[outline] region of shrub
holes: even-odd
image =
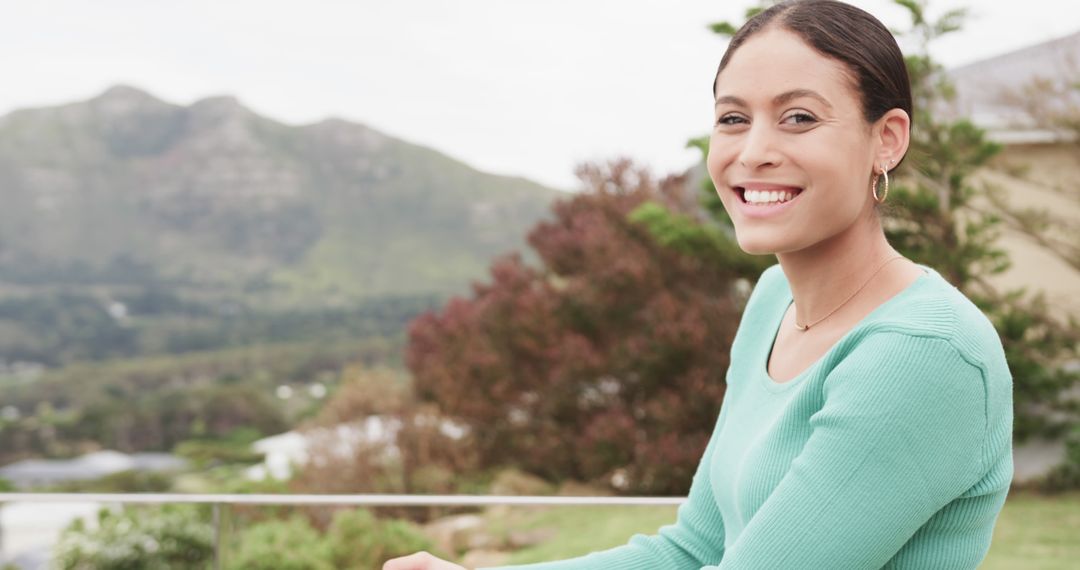
[[[231,570],[332,570],[336,567],[331,562],[327,543],[311,525],[301,516],[295,515],[289,519],[268,521],[254,525],[244,530],[239,537],[239,548],[228,557],[225,567]]]
[[[175,568],[196,569],[209,568],[213,559],[214,547],[213,529],[195,507],[184,505],[172,505],[163,507],[128,508],[118,513],[105,509],[100,510],[96,527],[91,528],[80,519],[74,522],[62,535],[55,552],[55,567],[64,570],[166,570]]]
[[[403,520],[379,520],[366,509],[340,511],[336,513],[328,533],[329,546],[334,568],[364,570],[372,568],[380,568],[387,560],[422,550],[432,551],[432,543],[415,525]]]

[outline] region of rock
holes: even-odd
[[[520,549],[542,543],[554,537],[557,533],[556,529],[546,528],[537,528],[526,530],[512,531],[507,538],[510,548],[515,549]]]
[[[461,560],[461,565],[467,568],[472,568],[498,566],[505,564],[509,556],[509,553],[491,550],[473,550],[466,553]]]
[[[472,547],[475,542],[472,535],[482,533],[485,526],[485,521],[481,516],[474,514],[465,514],[446,517],[433,521],[424,526],[424,533],[431,538],[437,548],[446,553],[456,553]]]
[[[489,550],[497,548],[501,546],[503,541],[489,533],[478,530],[468,534],[466,541],[466,548],[469,550]]]

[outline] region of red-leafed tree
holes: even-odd
[[[715,247],[728,240],[721,231],[698,223],[695,235],[684,235],[687,224],[677,225],[678,235],[664,235],[664,221],[675,215],[697,218],[695,198],[684,190],[686,177],[670,177],[657,181],[625,159],[604,166],[584,165],[577,171],[587,190],[553,204],[554,220],[539,223],[527,237],[543,266],[531,267],[516,253],[497,259],[490,269],[490,282],[474,284],[471,298],[453,298],[440,312],[424,314],[412,323],[406,357],[419,397],[437,402],[443,412],[470,425],[485,466],[513,464],[546,477],[611,482],[620,489],[637,492],[684,493],[712,429],[724,392],[729,349],[749,287],[769,258],[744,256],[736,247]],[[712,258],[690,250],[708,241]]]

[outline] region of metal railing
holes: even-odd
[[[0,504],[15,502],[54,503],[83,502],[139,504],[228,504],[265,505],[341,505],[364,506],[492,506],[499,505],[586,506],[606,505],[610,506],[639,505],[645,506],[678,505],[685,501],[686,497],[619,497],[597,496],[516,496],[476,495],[444,495],[344,494],[204,494],[152,493],[0,493]]]
[[[0,508],[9,503],[66,503],[133,504],[208,504],[212,506],[212,523],[214,535],[214,569],[220,568],[222,506],[243,505],[346,506],[362,506],[366,507],[385,506],[420,507],[441,506],[677,506],[686,501],[686,497],[622,497],[600,496],[538,496],[470,495],[318,494],[189,494],[167,493],[0,493]],[[4,560],[3,529],[0,527],[0,560]]]

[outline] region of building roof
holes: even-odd
[[[951,69],[946,72],[956,89],[957,97],[946,113],[954,117],[968,117],[980,127],[987,130],[991,139],[1007,144],[1023,144],[1053,142],[1060,139],[1063,134],[1035,127],[1021,106],[1010,100],[1010,94],[1017,95],[1039,78],[1057,81],[1068,77],[1080,79],[1080,30],[1069,35]],[[1055,103],[1080,107],[1080,92],[1073,91],[1072,95]]]

